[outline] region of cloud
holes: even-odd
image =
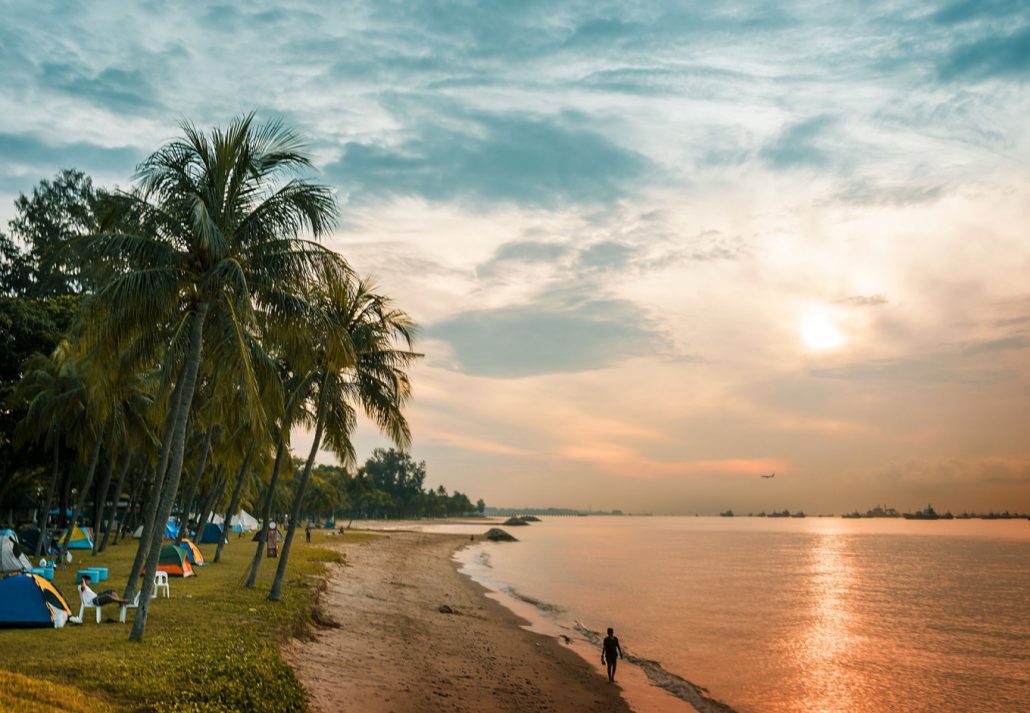
[[[888,300],[884,294],[874,294],[872,295],[855,295],[840,299],[838,303],[847,305],[860,307],[875,306],[879,306],[887,304]]]
[[[570,203],[604,203],[628,195],[645,177],[651,163],[641,155],[621,147],[569,117],[533,117],[516,114],[480,114],[460,128],[438,124],[418,128],[416,136],[395,146],[373,143],[349,142],[341,159],[325,168],[326,173],[363,199],[380,198],[392,195],[418,195],[434,201],[466,200],[553,207]]]
[[[998,367],[993,364],[982,365],[975,357],[1030,348],[1030,340],[1020,335],[977,342],[937,353],[909,358],[870,360],[855,362],[838,366],[818,368],[808,371],[811,376],[831,379],[888,383],[931,384],[989,384],[1007,381],[1017,378],[1017,371]]]
[[[666,338],[639,306],[627,300],[610,298],[589,298],[566,292],[547,294],[527,304],[464,312],[428,326],[426,336],[450,342],[461,370],[474,375],[513,378],[544,374],[576,372],[603,368],[635,356],[651,355],[666,347]]]
[[[75,142],[63,144],[50,143],[30,134],[0,133],[0,162],[24,165],[38,169],[41,173],[48,174],[65,167],[87,167],[91,170],[98,170],[113,173],[124,173],[127,177],[144,156],[136,149],[128,147],[107,147],[85,142]]]
[[[759,155],[768,165],[776,169],[788,169],[798,167],[822,167],[833,163],[833,158],[825,142],[828,130],[836,123],[835,117],[823,114],[789,125],[771,142],[767,144],[760,150]]]
[[[627,266],[636,252],[634,248],[622,243],[614,241],[604,241],[590,246],[579,253],[578,264],[584,268],[598,270],[617,270]]]
[[[95,74],[86,73],[79,67],[61,63],[44,63],[40,70],[40,82],[67,95],[80,97],[101,107],[117,112],[139,113],[159,106],[156,90],[146,75],[138,69],[107,68]]]
[[[948,26],[965,23],[1003,19],[1026,12],[1026,3],[1022,0],[961,0],[944,6],[932,14],[930,19],[936,23]]]
[[[938,70],[938,77],[944,81],[963,79],[979,80],[997,77],[1023,79],[1030,76],[1030,25],[1027,25],[1007,35],[989,34],[976,41],[960,45],[951,50],[943,60]]]

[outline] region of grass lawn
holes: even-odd
[[[5,653],[0,674],[0,710],[143,711],[296,711],[306,709],[305,692],[278,652],[278,642],[311,626],[313,607],[327,562],[339,561],[339,554],[319,545],[337,539],[322,530],[312,530],[312,544],[304,543],[303,533],[295,540],[281,603],[265,600],[278,560],[264,558],[256,589],[243,588],[255,547],[248,534],[238,540],[234,534],[223,548],[222,562],[195,568],[197,577],[171,579],[171,597],[152,600],[145,639],[141,644],[127,641],[135,610],[129,610],[126,625],[117,623],[118,607],[105,606],[103,623],[96,625],[94,610],[87,610],[82,626],[70,624],[62,629],[0,630],[0,650]],[[110,568],[109,580],[91,585],[97,592],[111,587],[121,594],[138,542],[130,538],[95,558],[88,552],[72,551],[76,561],[58,570],[54,580],[76,615],[80,606],[74,572],[94,564]],[[200,545],[205,558],[213,558],[216,545]],[[375,535],[347,532],[347,542]]]

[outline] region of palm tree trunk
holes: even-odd
[[[145,472],[139,470],[139,475],[133,478],[128,505],[125,515],[120,527],[116,530],[113,544],[117,545],[125,532],[135,529],[138,525],[139,518],[136,511],[140,495],[148,481]]]
[[[62,539],[57,561],[62,564],[70,542],[70,538],[75,526],[76,521],[81,510],[84,505],[87,494],[92,484],[99,459],[104,437],[108,425],[106,421],[97,436],[85,482],[76,501],[75,507]]]
[[[59,426],[55,427],[53,450],[53,465],[51,477],[48,486],[44,506],[38,526],[40,531],[40,535],[38,539],[34,555],[37,557],[41,554],[49,520],[49,514],[55,491],[59,479],[60,443],[60,433]]]
[[[271,477],[262,510],[262,527],[258,535],[256,551],[252,561],[250,573],[244,585],[248,588],[254,588],[262,558],[262,552],[267,535],[275,489],[278,481],[282,459],[285,451],[285,438],[280,437]]]
[[[114,492],[114,503],[111,509],[109,518],[102,542],[98,550],[102,552],[106,550],[112,529],[118,527],[117,515],[120,498],[131,462],[131,458],[126,455]],[[115,541],[117,541],[117,531],[115,534]]]
[[[104,517],[108,493],[111,483],[114,467],[114,459],[113,454],[109,454],[105,468],[104,475],[96,491],[95,499],[97,504],[93,521],[94,525],[94,534],[92,552],[92,556],[96,556],[99,551],[100,533],[100,527]],[[105,539],[108,536],[105,530]]]
[[[58,528],[65,528],[67,525],[67,520],[70,501],[70,494],[73,477],[73,472],[72,468],[66,468],[61,486],[61,497],[58,516]]]
[[[171,405],[167,418],[157,465],[154,474],[154,478],[145,501],[143,516],[143,528],[134,561],[129,573],[123,597],[131,600],[134,596],[139,576],[149,549],[153,533],[158,532],[158,538],[162,535],[165,522],[161,523],[161,530],[156,530],[154,521],[156,517],[168,465],[173,431],[182,391],[181,379],[176,381],[171,397]]]
[[[246,455],[237,477],[223,521],[222,535],[219,539],[213,561],[216,563],[220,562],[220,556],[228,533],[230,520],[238,505],[243,485],[247,477],[249,465],[252,456],[255,449],[256,444],[252,444]]]
[[[267,598],[271,601],[280,601],[282,586],[291,547],[301,513],[303,500],[310,474],[321,440],[324,431],[326,390],[329,375],[328,371],[322,380],[316,414],[316,427],[313,443],[300,480],[297,485],[290,511],[290,520],[271,590]]]
[[[203,448],[194,476],[181,502],[180,513],[178,520],[178,530],[175,541],[177,545],[181,543],[187,530],[195,495],[206,466],[207,459],[210,451],[214,428],[207,428]]]
[[[189,351],[181,373],[182,391],[176,410],[168,470],[162,490],[161,500],[153,527],[151,541],[146,561],[146,574],[141,585],[140,603],[130,636],[130,641],[142,641],[145,630],[154,578],[162,544],[158,527],[163,528],[170,514],[180,482],[185,448],[185,440],[188,417],[191,407],[201,361],[204,322],[210,306],[207,301],[202,301],[196,308],[190,330]]]
[[[215,479],[209,492],[203,500],[199,510],[200,515],[196,532],[197,545],[203,534],[203,531],[207,524],[212,513],[213,509],[220,500],[225,487],[227,478],[225,474],[224,464],[220,463],[218,466]]]

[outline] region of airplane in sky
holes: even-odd
[[[772,472],[772,474],[765,475],[761,475],[760,477],[766,479],[770,479],[774,478],[776,474]]]

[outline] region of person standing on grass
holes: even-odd
[[[622,659],[623,655],[618,638],[614,636],[614,630],[610,626],[607,630],[607,635],[603,641],[601,660],[602,664],[607,664],[607,672],[609,683],[614,683],[618,657]]]
[[[306,540],[307,544],[311,542],[311,528],[310,524],[308,524],[305,529]]]

